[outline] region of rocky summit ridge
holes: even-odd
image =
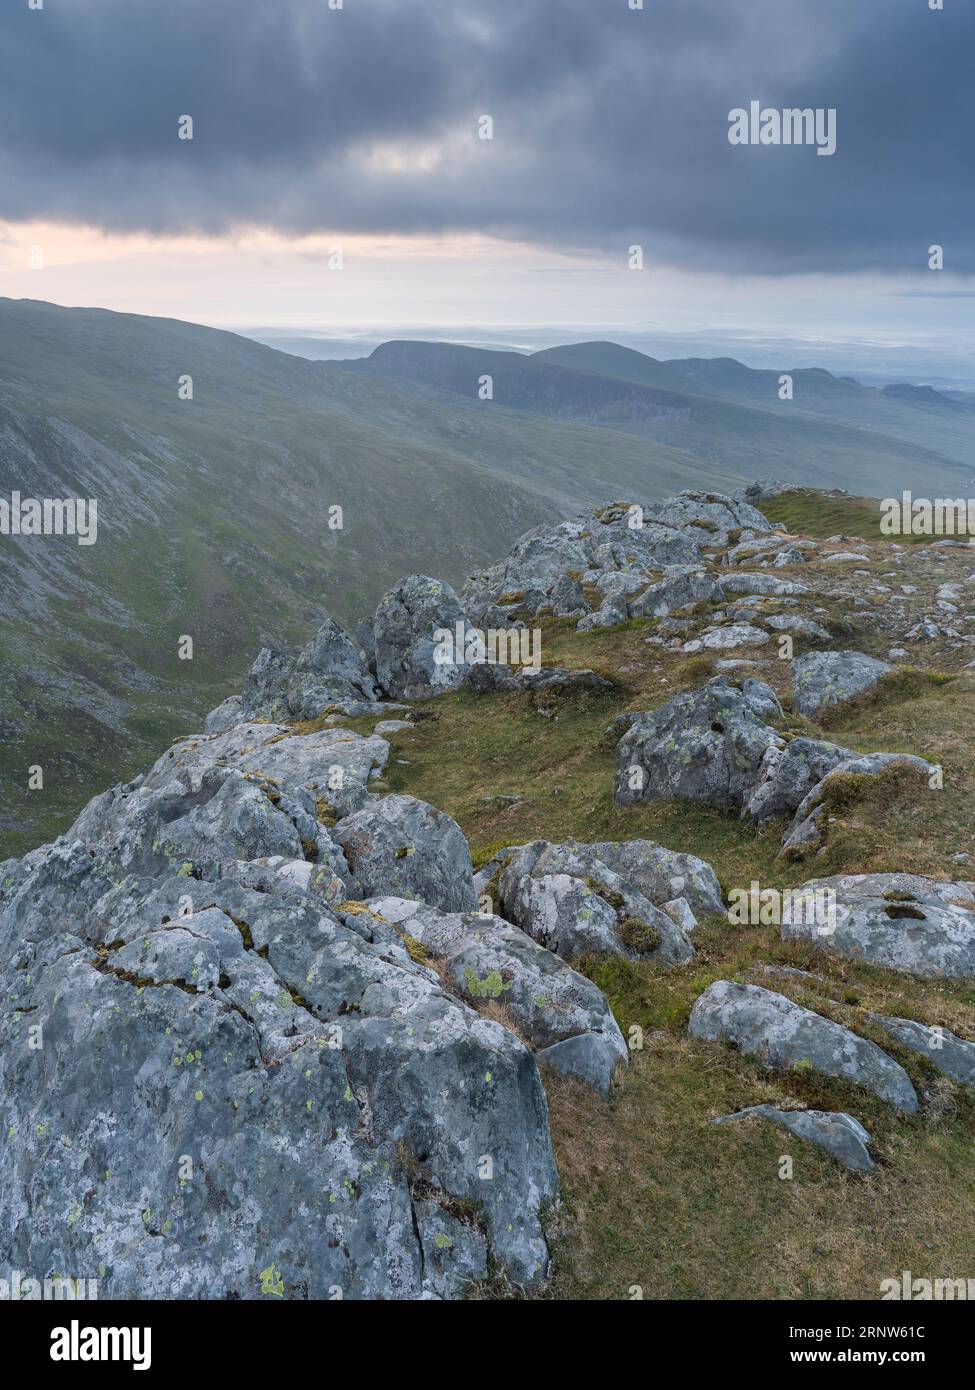
[[[774,823],[784,863],[815,859],[829,842],[835,800],[892,775],[932,786],[940,769],[910,752],[856,750],[828,739],[830,714],[897,679],[896,647],[886,660],[832,642],[826,612],[801,610],[820,591],[798,576],[816,559],[836,571],[860,562],[841,536],[820,543],[769,522],[760,507],[777,487],[758,485],[734,496],[692,491],[658,504],[612,503],[577,520],[530,530],[501,562],[473,575],[461,592],[427,575],[401,579],[353,636],[327,617],[307,646],[262,649],[242,690],[212,711],[204,731],[178,740],[146,773],[93,799],[64,836],[0,867],[0,974],[6,1007],[0,1021],[0,1266],[99,1279],[105,1297],[454,1299],[494,1280],[519,1289],[542,1285],[550,1272],[548,1222],[560,1199],[544,1079],[557,1073],[608,1097],[628,1064],[631,1046],[602,989],[575,966],[593,955],[678,972],[694,961],[700,924],[726,913],[726,894],[711,864],[682,846],[641,838],[506,844],[477,870],[458,821],[426,801],[384,788],[391,738],[423,717],[427,701],[451,692],[549,697],[612,691],[613,681],[594,669],[546,665],[520,641],[535,623],[557,618],[588,634],[648,620],[652,644],[717,661],[717,673],[653,708],[624,711],[608,734],[617,747],[616,806],[691,803],[730,812],[758,834]],[[916,979],[975,980],[975,882],[882,872],[809,878],[798,900],[830,903],[830,921],[803,912],[781,922],[782,941],[806,939],[826,958],[853,960]],[[764,986],[717,979],[701,991],[690,1017],[690,1037],[753,1057],[771,1073],[799,1067],[846,1083],[908,1117],[923,1103],[906,1069],[879,1043]],[[763,1104],[720,1119],[757,1115],[820,1147],[853,1172],[872,1170],[871,1135],[852,1114]],[[817,645],[790,659],[791,712],[807,722],[798,730],[750,655],[786,636]],[[975,1075],[975,1044],[949,1033],[950,1047],[926,1055],[962,1085]],[[964,654],[959,580],[946,583],[939,628]],[[872,1020],[903,1048],[927,1049],[923,1025],[886,1014]],[[446,633],[476,636],[474,659],[444,659]],[[484,660],[476,645],[489,633],[509,660]]]

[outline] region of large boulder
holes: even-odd
[[[802,892],[816,894],[829,889],[835,896],[835,929],[825,934],[813,923],[782,924],[782,939],[808,938],[826,952],[926,978],[975,979],[975,882],[944,882],[917,875],[899,873],[837,876],[811,880],[802,886]]]
[[[411,796],[387,795],[338,822],[331,833],[344,852],[351,871],[360,882],[365,896],[388,895],[417,900],[447,912],[472,911],[477,905],[469,846],[460,828],[449,815]]]
[[[0,1103],[5,1141],[0,1147],[0,1265],[98,1278],[101,1294],[116,1298],[198,1298],[407,1299],[460,1296],[491,1260],[518,1283],[537,1280],[548,1266],[540,1215],[557,1191],[544,1094],[532,1054],[510,1030],[445,993],[437,974],[411,958],[401,934],[375,917],[349,925],[282,880],[273,893],[169,874],[118,881],[112,868],[78,842],[61,842],[38,855],[0,913],[0,988],[9,1005],[0,1018]]]
[[[770,688],[757,681],[740,688],[717,676],[696,692],[680,694],[655,711],[639,714],[620,741],[614,796],[617,805],[679,799],[696,801],[720,808],[741,810],[756,783],[760,780],[768,750],[783,747],[783,739],[765,722],[778,703]]]
[[[784,996],[757,986],[716,980],[698,997],[691,1014],[688,1031],[695,1038],[732,1044],[743,1053],[757,1057],[762,1064],[777,1071],[803,1067],[862,1086],[898,1108],[912,1114],[917,1108],[917,1097],[906,1071],[878,1046],[838,1024],[794,1003]]]
[[[792,669],[792,694],[794,711],[813,718],[829,708],[853,699],[874,687],[882,678],[894,671],[894,667],[885,662],[856,651],[816,651],[794,658]]]
[[[671,967],[689,960],[694,953],[687,933],[696,926],[696,913],[709,914],[723,911],[720,888],[711,867],[693,856],[674,854],[651,842],[641,841],[594,844],[532,842],[513,853],[499,876],[498,888],[502,912],[539,942],[567,959],[588,954],[610,953],[636,958],[647,956]]]
[[[308,644],[298,650],[284,645],[263,649],[249,672],[237,716],[237,723],[261,718],[272,720],[311,720],[341,705],[374,703],[377,698],[374,682],[360,651],[340,626],[328,616]],[[213,713],[215,733],[234,715],[222,706],[223,714]]]
[[[437,635],[445,631],[454,634],[459,623],[466,633],[467,614],[453,588],[445,582],[422,575],[411,575],[399,581],[379,602],[373,624],[376,677],[383,690],[393,699],[424,699],[454,689],[461,684],[468,668],[463,662],[442,660],[443,646]]]

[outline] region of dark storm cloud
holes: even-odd
[[[324,0],[48,0],[41,11],[7,0],[0,22],[0,218],[86,221],[114,230],[219,232],[254,222],[289,232],[489,232],[564,248],[612,251],[640,242],[651,261],[742,270],[923,270],[929,243],[944,243],[947,269],[975,272],[973,183],[975,10],[961,0],[945,0],[945,12],[930,12],[927,0],[646,0],[643,12],[620,0],[348,0],[338,12]],[[836,107],[839,145],[833,157],[819,157],[813,148],[733,147],[727,142],[728,112],[755,99],[766,106]],[[444,149],[441,163],[410,162],[394,169],[375,150]],[[477,116],[494,117],[494,142],[473,139]],[[177,117],[194,117],[194,141],[176,140]]]

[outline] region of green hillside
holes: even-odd
[[[325,609],[349,623],[366,614],[395,579],[418,569],[461,581],[471,570],[498,557],[524,530],[620,492],[658,498],[695,483],[727,490],[742,480],[675,450],[572,422],[555,422],[376,378],[360,377],[272,350],[240,336],[182,322],[0,299],[0,495],[96,497],[99,517],[98,544],[81,548],[71,538],[0,539],[0,733],[0,855],[24,851],[64,827],[91,793],[133,773],[238,684],[265,636],[306,639]],[[28,767],[43,766],[46,794],[34,800],[26,789]],[[178,659],[178,640],[193,636],[193,660]],[[333,505],[343,507],[343,529],[328,528]],[[193,400],[179,399],[179,381],[192,376]]]
[[[370,358],[342,364],[347,371],[430,385],[445,393],[471,396],[482,373],[493,376],[495,402],[541,417],[584,421],[691,454],[702,463],[740,473],[806,482],[818,488],[843,487],[873,496],[908,487],[918,495],[955,490],[968,480],[975,435],[975,410],[948,398],[933,402],[902,398],[817,369],[782,369],[793,377],[793,400],[779,400],[779,371],[755,370],[729,358],[662,361],[609,342],[577,343],[526,355],[445,344],[391,342],[378,347]]]

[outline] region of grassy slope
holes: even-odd
[[[809,944],[782,944],[775,927],[735,927],[718,920],[702,925],[695,937],[696,958],[675,972],[606,959],[579,963],[607,992],[623,1030],[639,1024],[646,1039],[621,1087],[607,1102],[562,1077],[547,1078],[553,1133],[567,1205],[555,1233],[557,1298],[625,1298],[634,1283],[649,1297],[876,1299],[880,1280],[908,1269],[927,1276],[970,1275],[975,1263],[975,1102],[863,1021],[867,1010],[910,1016],[975,1038],[975,985],[916,980],[820,955]],[[562,698],[448,696],[426,706],[433,717],[395,736],[387,786],[428,799],[457,817],[481,862],[500,846],[542,836],[553,840],[648,837],[711,861],[724,886],[786,886],[829,872],[904,870],[957,877],[950,854],[975,848],[970,811],[975,784],[970,765],[975,689],[973,673],[903,675],[830,722],[830,737],[857,748],[912,751],[944,764],[946,788],[927,797],[895,782],[836,812],[826,853],[805,866],[775,860],[782,825],[758,835],[732,815],[679,803],[617,810],[610,801],[616,742],[604,734],[616,712],[655,705],[706,678],[711,663],[646,647],[647,623],[631,623],[610,632],[579,634],[567,623],[549,623],[542,638],[545,663],[594,667],[622,682],[617,694]],[[774,988],[880,1042],[903,1063],[928,1099],[918,1119],[899,1119],[863,1091],[798,1072],[773,1076],[737,1054],[691,1042],[684,1031],[696,995],[716,978],[742,978]],[[713,1129],[709,1117],[762,1101],[850,1110],[870,1129],[880,1166],[866,1179],[850,1176],[813,1148],[759,1121]],[[812,969],[822,980],[768,976],[753,969],[768,961]],[[852,531],[860,504],[838,502],[827,529]],[[870,652],[882,649],[867,616],[852,643]],[[787,695],[788,664],[773,661],[763,674]],[[793,1180],[777,1176],[782,1153],[794,1158]],[[495,798],[520,795],[513,807]]]
[[[0,539],[0,857],[24,851],[64,830],[90,795],[140,770],[240,682],[266,634],[306,639],[325,609],[349,623],[372,611],[381,594],[405,573],[430,571],[456,582],[504,552],[521,532],[617,492],[660,498],[695,482],[728,490],[741,481],[680,453],[577,424],[549,421],[330,370],[230,334],[176,321],[0,300],[0,490],[39,496],[98,496],[99,544],[83,549],[70,540],[42,539],[26,550]],[[45,791],[26,792],[27,768],[38,762],[45,768]],[[336,501],[346,510],[343,533],[327,530],[328,506]],[[177,638],[186,632],[195,638],[194,661],[177,660]],[[194,377],[194,401],[179,401],[176,381],[185,373]]]

